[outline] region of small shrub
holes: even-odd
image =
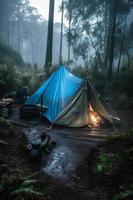
[[[113,200],[129,200],[133,199],[133,184],[132,184],[128,186],[126,190],[125,188],[125,190],[120,192],[113,197]]]
[[[94,164],[93,173],[95,174],[99,174],[101,173],[107,175],[113,175],[117,173],[120,165],[121,158],[118,156],[112,153],[102,153],[104,154],[100,154],[97,158]]]
[[[9,199],[18,200],[22,200],[22,199],[26,200],[39,199],[43,199],[44,194],[40,192],[38,192],[35,188],[35,187],[38,182],[38,181],[33,179],[33,178],[29,176],[25,177],[22,177],[22,175],[14,174],[6,175],[8,174],[3,174],[0,179],[0,195],[2,199],[3,200]]]

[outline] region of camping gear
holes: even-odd
[[[29,151],[29,155],[30,161],[39,161],[40,163],[41,159],[41,153],[39,149],[40,145],[41,145],[41,141],[33,140],[32,143],[27,145],[27,150]]]
[[[44,152],[48,154],[56,144],[56,142],[55,141],[51,141],[51,137],[47,134],[44,132],[42,133],[40,133],[42,134],[37,136],[36,134],[36,137],[32,138],[34,136],[30,137],[29,138],[27,147],[28,153],[29,151],[29,156],[31,161],[39,161],[41,160],[41,156],[43,152]],[[35,130],[33,131],[34,135],[36,133],[37,135],[37,131]]]
[[[34,104],[30,104],[26,105],[28,104],[24,104],[20,107],[19,112],[20,118],[25,119],[32,119],[40,117],[41,114],[42,116],[42,114],[45,110],[46,108],[47,110],[47,107],[43,105],[41,106],[40,104],[32,105]]]
[[[63,125],[71,127],[81,127],[92,123],[93,120],[97,117],[96,114],[105,122],[111,123],[111,120],[108,113],[109,112],[107,112],[99,99],[93,86],[90,82],[82,79],[76,76],[69,72],[65,66],[61,66],[58,70],[51,75],[48,80],[44,82],[38,90],[27,100],[26,105],[31,104],[41,104],[42,98],[43,100],[43,105],[47,107],[43,113],[44,118],[45,117],[53,124]],[[92,119],[92,110],[95,114],[95,117],[94,115]],[[90,111],[91,108],[91,113]]]
[[[28,119],[35,118],[39,117],[39,110],[37,105],[22,105],[19,110],[19,112],[20,118],[24,119]]]

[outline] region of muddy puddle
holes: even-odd
[[[42,170],[46,172],[48,174],[56,178],[61,180],[62,181],[68,182],[71,181],[73,175],[76,167],[79,161],[80,154],[79,156],[79,154],[72,151],[69,147],[65,146],[61,146],[56,148],[51,152],[51,153],[47,162],[43,167],[42,165]]]

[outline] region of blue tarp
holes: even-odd
[[[41,98],[43,94],[43,105],[47,106],[47,110],[42,114],[52,123],[56,120],[59,115],[71,101],[72,99],[79,90],[84,81],[84,80],[81,79],[77,77],[68,71],[65,66],[61,66],[47,81],[43,83],[41,87],[28,99],[26,103],[29,104],[41,104]]]

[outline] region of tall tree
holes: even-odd
[[[68,65],[70,62],[70,55],[71,41],[71,27],[72,13],[72,9],[71,0],[69,0],[69,5],[68,9],[69,17],[68,15],[69,19],[69,24],[68,37]]]
[[[62,0],[61,11],[61,27],[60,40],[60,51],[59,62],[61,65],[63,61],[62,58],[62,48],[63,34],[63,22],[64,18],[63,20],[64,16],[64,0]]]
[[[47,42],[46,58],[45,63],[45,67],[47,72],[49,72],[49,68],[52,64],[52,53],[53,37],[53,29],[54,13],[54,6],[55,0],[50,0],[49,7],[49,16],[48,27]]]
[[[112,80],[112,78],[113,68],[112,70],[113,64],[114,53],[115,43],[115,38],[116,22],[117,6],[117,1],[115,0],[113,0],[112,4],[110,5],[111,9],[110,7],[110,13],[111,13],[113,14],[109,16],[111,16],[110,18],[111,22],[110,27],[111,25],[111,33],[109,41],[109,60],[108,75],[108,79],[111,80]]]

